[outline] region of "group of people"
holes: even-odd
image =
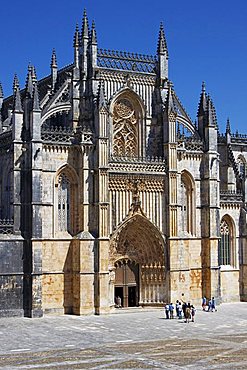
[[[202,299],[202,307],[203,311],[211,312],[209,311],[213,312],[217,311],[216,308],[216,304],[215,299],[213,296],[212,298],[208,300],[208,304],[207,302],[207,298],[204,296]]]
[[[194,306],[190,304],[190,302],[187,303],[183,301],[181,303],[178,299],[175,305],[175,307],[173,303],[168,304],[167,302],[165,305],[165,311],[166,319],[174,319],[175,317],[174,313],[176,312],[176,316],[179,320],[184,318],[186,323],[189,323],[190,318],[193,323],[195,320],[195,314],[196,310]]]

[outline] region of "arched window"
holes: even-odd
[[[220,231],[219,252],[219,265],[235,265],[234,243],[234,235],[232,223],[229,219],[225,217],[225,218],[222,219],[220,226]]]
[[[70,198],[71,186],[68,178],[62,173],[58,178],[58,227],[59,231],[65,231],[70,230],[70,218],[71,220],[70,213]]]
[[[68,232],[72,234],[77,232],[78,224],[77,226],[78,218],[78,202],[77,198],[78,194],[78,185],[77,176],[74,170],[67,165],[58,175],[56,178],[55,187],[56,191],[55,212],[55,216],[56,230],[59,232]]]
[[[194,197],[194,188],[192,180],[190,176],[184,172],[181,177],[181,219],[182,231],[191,235],[195,234],[195,205],[194,207],[195,202]]]
[[[112,117],[112,153],[114,157],[130,157],[134,158],[140,156],[142,151],[142,145],[141,138],[143,135],[141,132],[142,128],[141,121],[141,107],[139,102],[137,98],[128,95],[130,94],[124,93],[116,100],[113,106]]]

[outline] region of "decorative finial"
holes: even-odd
[[[50,67],[53,68],[57,68],[57,60],[55,48],[53,48],[52,52],[51,63]]]

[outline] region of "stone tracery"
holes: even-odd
[[[121,98],[115,103],[113,111],[113,155],[121,157],[134,157],[138,156],[138,120],[136,112],[132,104],[129,99],[125,98]]]

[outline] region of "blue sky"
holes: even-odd
[[[99,47],[155,55],[160,21],[164,23],[169,52],[169,76],[173,83],[177,93],[190,116],[195,120],[202,81],[206,81],[206,88],[213,99],[216,109],[220,131],[225,132],[226,117],[230,118],[232,130],[247,133],[245,113],[247,101],[247,2],[243,0],[230,1],[226,0],[189,1],[143,0],[132,1],[94,0],[73,0],[69,2],[60,0],[24,1],[13,0],[9,2],[1,2],[0,13],[1,46],[0,63],[0,76],[5,96],[12,94],[12,84],[14,73],[18,75],[22,87],[24,87],[28,63],[31,62],[36,67],[38,79],[50,74],[50,63],[52,48],[56,49],[59,68],[73,61],[72,41],[76,22],[80,25],[84,6],[87,10],[89,21],[95,20]]]

